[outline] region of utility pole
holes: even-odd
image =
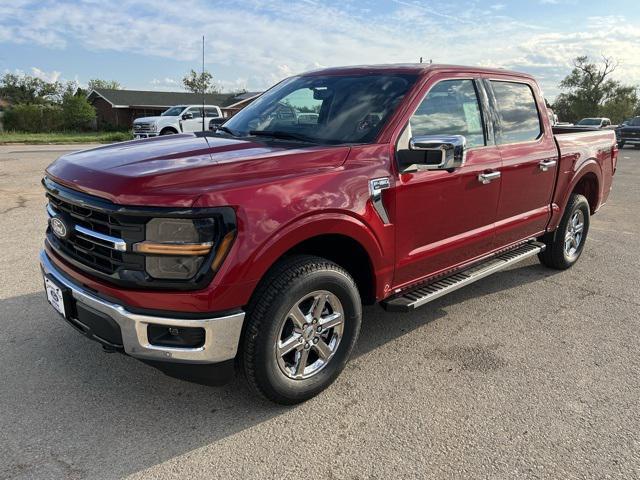
[[[203,83],[202,98],[202,113],[201,111],[202,119],[202,130],[204,133],[205,129],[205,87]],[[202,39],[202,78],[204,81],[205,65],[205,37],[203,34]]]

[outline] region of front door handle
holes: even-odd
[[[549,159],[547,160],[543,160],[539,163],[539,167],[541,171],[545,172],[549,170],[549,169],[557,164],[557,161],[554,159]]]
[[[497,171],[493,172],[485,173],[478,174],[478,181],[482,183],[483,184],[488,184],[497,179],[501,177],[501,172]]]

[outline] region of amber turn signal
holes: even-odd
[[[212,247],[212,242],[200,243],[187,243],[179,244],[163,243],[148,241],[133,244],[133,251],[139,253],[154,255],[192,256],[203,256],[209,254]]]

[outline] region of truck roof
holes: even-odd
[[[533,79],[531,75],[524,73],[498,68],[489,68],[474,66],[451,65],[445,64],[411,63],[400,63],[396,64],[356,65],[352,66],[332,67],[314,70],[301,74],[305,76],[330,75],[366,74],[367,73],[398,73],[424,75],[438,71],[475,73],[482,74],[492,74],[509,75]]]

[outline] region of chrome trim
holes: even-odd
[[[478,175],[478,181],[482,183],[483,184],[488,184],[497,179],[501,177],[501,172],[498,171],[494,172],[482,173]]]
[[[48,215],[50,218],[55,216],[56,214],[56,213],[51,206],[50,202],[49,204],[48,202],[46,206],[46,211]]]
[[[51,261],[45,252],[40,251],[40,261],[43,271],[54,278],[57,283],[69,289],[73,297],[76,301],[107,315],[119,324],[122,336],[124,351],[132,357],[151,360],[162,360],[172,362],[197,363],[216,363],[231,359],[236,356],[245,314],[244,312],[218,317],[202,319],[186,319],[161,317],[132,313],[122,306],[99,298],[84,288],[68,280]],[[196,327],[205,329],[205,344],[198,348],[184,348],[157,346],[149,344],[146,327],[150,324],[180,327]]]
[[[374,208],[380,217],[384,224],[391,224],[386,209],[383,204],[382,195],[383,190],[390,188],[390,180],[387,176],[382,178],[372,179],[369,182],[370,197]]]
[[[553,159],[544,159],[546,160],[542,160],[539,164],[539,167],[541,171],[545,172],[549,170],[549,168],[553,167],[557,164],[557,160]]]
[[[79,225],[75,225],[75,230],[80,233],[87,236],[109,243],[111,243],[110,247],[117,251],[121,251],[125,252],[127,249],[127,245],[125,241],[119,238],[99,233],[81,226]]]
[[[125,241],[119,238],[99,233],[81,226],[75,224],[74,228],[77,232],[92,238],[111,244],[112,245],[104,245],[118,251],[126,252],[127,248],[127,245]],[[46,209],[47,213],[50,218],[56,216],[57,214],[48,202]]]
[[[410,138],[409,143],[409,149],[416,151],[435,151],[441,153],[441,160],[439,164],[432,165],[430,164],[415,164],[416,170],[447,170],[464,166],[466,159],[466,138],[461,135],[423,135]]]

